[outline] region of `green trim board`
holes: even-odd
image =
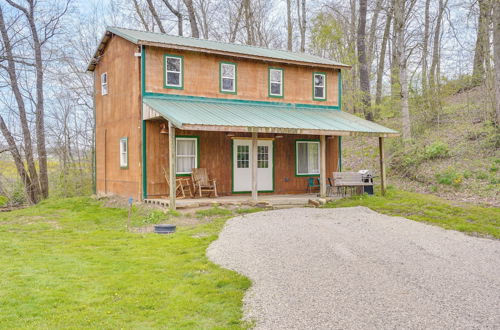
[[[231,139],[230,147],[231,163],[231,193],[234,194],[247,194],[252,192],[250,191],[234,191],[234,140],[238,138],[236,138],[235,139]],[[275,140],[272,140],[272,190],[258,190],[258,193],[273,193],[275,189]]]
[[[146,93],[146,46],[141,46],[141,120],[141,145],[142,153],[141,151],[142,160],[141,164],[142,168],[142,198],[146,199],[148,195],[147,192],[147,164],[146,131],[146,122],[143,118],[143,111],[144,103],[142,102]]]
[[[164,54],[163,68],[164,82],[164,88],[171,89],[176,89],[180,90],[184,89],[184,56],[180,55]],[[173,85],[168,85],[167,82],[167,58],[176,58],[180,59],[181,64],[180,67],[180,73],[179,77],[180,81],[180,85],[179,86]]]
[[[325,72],[313,72],[312,75],[312,99],[315,101],[327,101],[327,73]],[[315,95],[315,76],[318,75],[323,75],[324,77],[324,98],[317,98]]]
[[[200,140],[199,136],[191,135],[176,135],[176,147],[177,145],[177,138],[189,138],[196,139],[196,164],[197,168],[200,168],[200,145],[199,140]],[[192,175],[192,173],[176,173],[176,176],[179,177],[188,177]],[[176,169],[177,171],[177,167],[176,165]]]
[[[341,110],[342,108],[342,72],[340,68],[338,71],[338,109]]]
[[[272,66],[268,67],[268,97],[277,98],[284,98],[284,70],[283,68],[275,67],[270,67]],[[271,91],[271,70],[281,71],[281,93],[280,95],[272,94]]]
[[[320,157],[320,140],[318,139],[296,139],[294,140],[295,150],[295,171],[294,173],[296,177],[318,177],[320,176],[319,172],[318,174],[299,174],[298,171],[298,142],[317,142],[318,144],[318,155],[319,161],[321,161]]]
[[[231,94],[236,95],[237,93],[237,76],[238,78],[237,71],[237,63],[225,61],[220,61],[219,64],[219,92],[225,94]],[[234,75],[235,73],[234,80],[234,91],[227,91],[222,89],[222,79],[223,81],[222,72],[222,65],[224,64],[233,65],[234,67]]]
[[[120,169],[128,169],[129,167],[129,150],[128,137],[122,137],[121,139],[120,137],[119,154],[119,159]],[[122,166],[121,161],[121,156],[122,152],[121,145],[122,141],[125,141],[126,143],[126,155],[127,157],[125,166]]]

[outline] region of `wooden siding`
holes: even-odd
[[[333,106],[338,106],[338,69],[329,69],[298,66],[252,60],[209,54],[153,47],[146,47],[146,91],[156,93],[175,94],[219,98],[298,103],[303,104],[313,104]],[[164,88],[164,54],[184,56],[184,86],[183,90]],[[237,63],[237,93],[233,95],[220,92],[219,83],[219,64],[222,60]],[[284,98],[268,97],[268,67],[275,67],[284,69]],[[318,71],[327,73],[327,101],[314,101],[312,91],[312,74]]]
[[[194,131],[176,130],[176,136],[199,136],[200,167],[207,168],[210,177],[217,180],[218,191],[223,195],[232,195],[232,139],[221,132]],[[299,139],[319,139],[319,136],[301,135],[290,135],[284,134],[282,138],[274,139],[274,162],[275,194],[306,193],[307,177],[296,177],[295,172],[295,141]],[[147,121],[147,145],[148,197],[155,197],[167,196],[168,187],[161,168],[168,169],[168,134],[160,134],[160,121]],[[327,140],[327,172],[329,177],[333,171],[337,171],[338,161],[338,136]],[[273,138],[274,134],[259,134],[259,138]],[[236,133],[236,137],[250,137],[250,134]]]
[[[141,120],[140,93],[140,58],[134,57],[137,47],[124,39],[114,36],[110,41],[104,54],[100,60],[94,72],[95,76],[96,143],[96,187],[97,193],[114,193],[127,197],[140,198],[141,170],[140,166],[141,154],[141,132],[140,128]],[[120,169],[119,152],[119,142],[121,137],[128,137],[128,169]],[[108,75],[108,95],[101,95],[101,75],[106,71]]]

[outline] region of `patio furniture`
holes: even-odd
[[[218,197],[216,183],[216,179],[209,179],[208,173],[206,168],[192,168],[192,178],[194,189],[194,194],[198,193],[201,198],[203,192],[209,192],[209,197],[211,192],[214,194],[214,197]]]
[[[307,189],[308,193],[311,193],[313,188],[320,188],[320,184],[319,179],[316,179],[317,183],[315,183],[315,178],[311,177],[307,179]]]
[[[363,191],[362,187],[369,185],[374,185],[370,182],[364,182],[363,178],[363,174],[358,172],[333,172],[333,187],[335,187],[338,195],[346,196],[350,191],[350,195],[359,194]]]
[[[188,197],[192,198],[193,197],[193,193],[191,190],[191,186],[189,177],[179,177],[181,178],[176,178],[176,197],[182,198],[186,198],[186,190],[188,194]],[[168,186],[170,186],[170,182],[168,173],[165,168],[162,168],[165,178],[167,182]]]

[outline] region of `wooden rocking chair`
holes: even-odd
[[[194,194],[196,195],[197,191],[199,192],[199,196],[202,197],[202,192],[207,192],[212,193],[213,191],[215,197],[218,197],[216,185],[216,179],[209,179],[206,168],[192,168],[192,179],[194,187]]]
[[[189,197],[192,198],[193,194],[191,190],[191,186],[189,180],[189,178],[177,178],[176,181],[176,197],[182,198],[186,198],[186,190],[187,192]],[[165,168],[162,168],[165,178],[169,187],[170,187],[170,182],[168,173]]]

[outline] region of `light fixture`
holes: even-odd
[[[166,123],[162,123],[161,125],[160,123],[160,134],[168,134],[168,129]]]
[[[227,132],[229,133],[226,133],[226,137],[234,137],[235,135],[235,134],[231,132]]]
[[[283,138],[283,135],[275,135],[275,138],[278,139]]]

